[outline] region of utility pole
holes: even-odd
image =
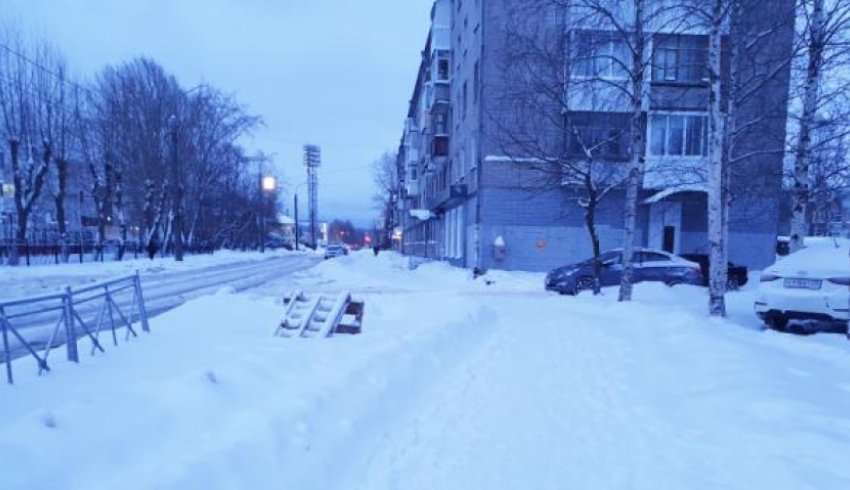
[[[182,198],[182,187],[179,176],[178,159],[178,150],[177,117],[173,114],[169,120],[171,139],[171,173],[172,187],[173,209],[172,234],[172,239],[174,247],[175,260],[179,262],[183,262],[183,221]]]
[[[295,235],[295,250],[297,251],[299,247],[299,232],[298,209],[298,199],[297,188],[294,194],[294,215],[295,227],[294,231]]]
[[[258,204],[257,223],[259,231],[259,249],[261,253],[265,253],[265,227],[264,204],[264,190],[263,173],[262,170],[258,172],[258,180],[257,184],[258,194]]]

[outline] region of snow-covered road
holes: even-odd
[[[751,311],[752,291],[730,294],[731,320],[706,319],[704,289],[640,284],[634,304],[617,304],[615,293],[573,298],[545,294],[541,274],[490,273],[491,286],[440,263],[409,271],[398,256],[355,254],[273,281],[246,295],[226,291],[186,303],[154,320],[152,335],[75,366],[62,366],[45,379],[22,375],[17,386],[0,388],[0,470],[9,488],[134,489],[476,489],[662,489],[841,489],[850,487],[850,342],[840,335],[793,336],[761,331]],[[270,337],[282,311],[279,295],[294,288],[331,291],[350,290],[367,300],[363,335],[320,339],[286,339]]]

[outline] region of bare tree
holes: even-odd
[[[689,172],[688,176],[704,182],[708,193],[708,240],[710,260],[709,283],[709,314],[716,316],[726,316],[725,300],[729,246],[730,208],[738,201],[737,214],[744,214],[743,209],[762,198],[777,199],[780,165],[774,165],[783,155],[787,111],[788,75],[794,52],[790,43],[793,24],[793,4],[789,1],[777,2],[773,14],[761,16],[751,14],[763,5],[754,0],[688,0],[680,4],[687,10],[693,27],[708,32],[708,51],[706,71],[708,79],[708,163],[706,172]],[[764,220],[759,214],[764,205],[753,205],[755,219]]]
[[[8,33],[3,41],[4,49],[0,49],[0,109],[3,119],[2,129],[9,151],[14,190],[14,202],[17,220],[15,235],[15,242],[11,249],[9,260],[10,265],[18,265],[21,246],[26,242],[28,225],[33,208],[42,193],[52,156],[52,143],[45,139],[38,143],[39,123],[46,110],[50,111],[49,104],[41,104],[46,96],[43,92],[35,96],[36,90],[46,88],[37,86],[37,78],[40,73],[20,37]]]
[[[248,157],[238,142],[263,123],[259,117],[249,114],[233,97],[207,85],[184,91],[175,78],[153,60],[141,58],[103,69],[88,87],[68,80],[66,63],[57,51],[43,44],[29,50],[21,37],[3,30],[0,49],[0,131],[10,151],[17,228],[9,262],[17,263],[21,245],[27,240],[30,216],[52,207],[55,211],[56,230],[63,246],[62,257],[68,260],[66,199],[70,180],[89,187],[97,216],[97,240],[101,254],[108,234],[117,231],[118,245],[117,260],[121,260],[129,239],[128,230],[133,229],[145,244],[164,251],[170,241],[178,261],[182,254],[182,245],[208,248],[214,243],[223,244],[224,230],[253,229],[253,243],[262,246],[256,239],[265,220],[276,217],[276,202],[262,193],[257,174],[249,172],[249,163],[257,164],[257,157]],[[244,246],[250,239],[243,237],[236,240]]]
[[[847,114],[839,104],[850,84],[845,68],[850,56],[850,0],[799,0],[799,13],[798,17],[800,50],[799,103],[801,110],[797,119],[796,138],[793,150],[793,196],[790,249],[796,251],[804,246],[804,238],[809,232],[810,216],[808,212],[813,185],[825,186],[825,169],[821,168],[812,175],[814,159],[819,146],[827,145],[830,140],[847,133]],[[844,127],[837,128],[838,123]]]
[[[373,164],[372,171],[373,183],[377,191],[373,198],[377,208],[381,212],[383,219],[383,228],[384,236],[376,237],[376,245],[381,246],[391,242],[391,237],[395,225],[394,220],[396,203],[398,198],[398,154],[394,152],[386,152],[377,160]]]
[[[518,2],[512,7],[504,66],[507,90],[501,105],[508,107],[510,115],[496,114],[495,120],[505,153],[539,173],[531,187],[551,189],[564,186],[575,191],[567,194],[584,208],[586,226],[598,266],[600,251],[595,219],[598,207],[610,192],[625,189],[623,275],[619,296],[622,301],[631,300],[637,207],[645,173],[646,137],[646,111],[649,105],[646,75],[652,60],[650,39],[652,28],[675,32],[684,24],[684,11],[672,9],[663,2],[599,0],[549,0],[542,2]],[[618,123],[604,128],[582,116],[591,113],[606,113]],[[539,22],[539,19],[559,19],[555,26]]]

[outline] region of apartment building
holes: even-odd
[[[462,266],[540,271],[590,257],[591,244],[586,227],[587,186],[564,169],[563,161],[593,166],[606,193],[595,212],[595,222],[603,249],[622,247],[625,197],[624,174],[631,150],[631,107],[624,91],[629,56],[626,33],[598,24],[585,12],[528,0],[435,0],[429,30],[399,149],[399,198],[397,223],[402,227],[401,248],[407,254],[445,260]],[[657,18],[648,34],[642,114],[645,128],[647,170],[641,191],[636,244],[679,253],[707,252],[706,164],[708,125],[707,31],[703,26],[671,22],[670,12]],[[792,0],[779,0],[771,10],[754,0],[744,3],[736,16],[728,21],[723,74],[724,98],[736,100],[729,122],[735,129],[731,148],[729,232],[730,260],[761,268],[774,260],[788,102],[789,66],[793,28]],[[630,13],[626,6],[615,9],[627,26]],[[750,39],[746,46],[734,44],[738,39]]]

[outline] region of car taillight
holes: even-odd
[[[836,284],[846,286],[850,286],[850,277],[839,277],[835,278],[829,278],[828,281],[834,284]]]
[[[773,274],[763,274],[761,277],[760,281],[763,282],[771,282],[780,279],[780,276]]]

